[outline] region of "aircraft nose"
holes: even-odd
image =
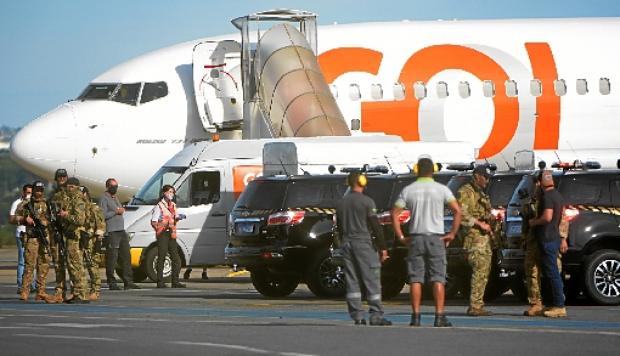
[[[10,145],[11,156],[14,161],[27,170],[43,178],[52,179],[57,168],[64,168],[71,172],[75,160],[72,133],[75,128],[73,113],[69,104],[64,104],[32,121],[20,130],[13,138]]]

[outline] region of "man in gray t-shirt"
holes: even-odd
[[[461,213],[458,203],[451,191],[446,186],[433,181],[434,164],[430,158],[423,157],[418,160],[417,166],[418,180],[403,189],[392,210],[392,222],[395,234],[402,243],[409,243],[409,254],[407,260],[412,310],[411,326],[420,326],[420,310],[422,287],[426,274],[433,283],[433,292],[435,299],[435,327],[453,326],[444,315],[446,261],[445,247],[454,239],[460,225]],[[398,217],[407,208],[411,213],[411,219],[409,223],[409,231],[410,237],[404,238]],[[444,235],[444,208],[446,204],[453,213],[454,219],[451,231]]]

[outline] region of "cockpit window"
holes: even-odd
[[[168,90],[167,86],[165,82],[157,82],[153,83],[145,83],[143,89],[140,102],[142,104],[164,97],[168,94]]]
[[[165,82],[155,82],[153,83],[121,83],[99,84],[92,84],[87,87],[78,98],[78,100],[107,100],[136,106],[140,96],[140,103],[146,103],[164,97],[168,94],[168,89]]]

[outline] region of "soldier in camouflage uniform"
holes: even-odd
[[[45,291],[47,274],[49,269],[49,257],[45,245],[39,241],[39,237],[33,228],[36,224],[35,219],[41,224],[39,231],[44,234],[43,238],[47,239],[49,247],[48,210],[43,192],[44,186],[43,182],[38,181],[33,184],[33,196],[21,204],[16,212],[17,222],[26,226],[25,241],[25,269],[22,281],[22,286],[20,296],[20,300],[27,301],[29,296],[30,286],[34,275],[35,267],[38,272],[37,277],[37,293],[35,301],[46,300],[48,296]]]
[[[45,301],[49,303],[62,303],[66,297],[66,264],[65,257],[60,252],[59,247],[54,239],[51,239],[51,243],[50,243],[55,262],[55,293],[53,298],[49,298]],[[65,169],[58,169],[55,173],[55,178],[56,186],[48,198],[50,205],[55,207],[57,211],[59,211],[68,205],[68,199],[66,189],[67,173]]]
[[[70,303],[89,303],[86,292],[83,253],[80,248],[80,231],[83,231],[86,219],[87,203],[79,190],[79,179],[72,177],[67,180],[67,190],[68,204],[65,209],[61,210],[60,215],[62,219],[64,229],[63,234],[66,238],[67,254],[67,263],[69,274],[72,284],[72,291],[73,297],[65,302]]]
[[[474,170],[471,181],[460,188],[457,194],[462,211],[462,219],[460,233],[464,242],[463,246],[469,254],[467,258],[472,270],[471,282],[470,303],[467,314],[471,316],[487,316],[493,314],[484,308],[483,298],[491,268],[493,236],[493,228],[491,224],[494,220],[491,211],[492,206],[489,197],[484,190],[488,183],[490,176],[490,169],[486,166],[477,166]]]
[[[102,211],[96,204],[92,202],[87,187],[80,187],[85,199],[88,204],[87,207],[86,222],[84,231],[87,235],[86,247],[92,259],[93,264],[87,268],[90,278],[89,293],[88,298],[91,302],[99,299],[101,287],[100,267],[103,260],[103,255],[101,252],[101,245],[105,228],[105,219]]]

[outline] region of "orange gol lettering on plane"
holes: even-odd
[[[429,79],[441,71],[449,69],[459,69],[470,73],[481,80],[489,80],[502,85],[510,78],[502,67],[494,60],[485,54],[472,48],[456,45],[437,45],[424,48],[414,53],[407,61],[401,70],[399,81],[405,86],[405,99],[401,101],[361,102],[361,127],[364,132],[382,132],[399,136],[408,141],[420,141],[419,126],[419,100],[415,98],[413,91],[413,83],[419,81],[427,83]],[[553,95],[553,82],[557,77],[557,72],[551,49],[547,43],[525,43],[534,76],[543,83],[543,94],[536,98],[537,119],[535,126],[534,149],[557,148],[559,136],[560,106],[560,97]],[[383,56],[381,52],[366,48],[336,48],[319,55],[319,64],[328,83],[332,83],[339,76],[348,72],[364,72],[377,75]],[[497,89],[493,99],[495,116],[490,134],[480,149],[478,158],[488,158],[500,153],[510,142],[515,134],[519,121],[519,103],[517,97],[507,97],[505,90]]]

